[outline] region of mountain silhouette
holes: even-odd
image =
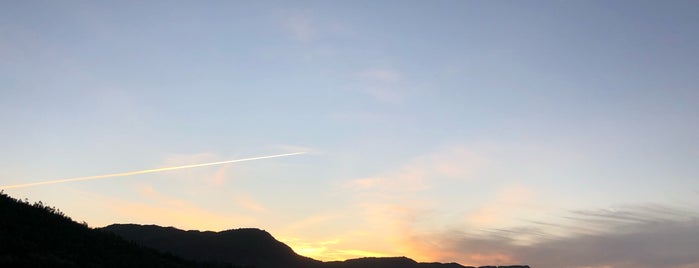
[[[252,228],[237,229],[215,232],[186,231],[171,227],[162,227],[154,225],[114,224],[100,229],[112,232],[126,239],[145,246],[194,260],[224,262],[239,266],[252,266],[262,268],[275,268],[279,267],[298,268],[474,268],[470,266],[465,266],[455,263],[420,263],[406,257],[371,257],[337,261],[323,262],[298,255],[289,247],[276,239],[266,231]],[[514,266],[483,266],[479,268],[530,268],[525,265],[516,265]]]
[[[290,247],[279,241],[266,231],[252,228],[236,229],[217,232],[186,231],[170,227],[162,227],[154,225],[117,224],[95,229],[88,228],[86,223],[77,223],[57,209],[38,202],[33,204],[10,197],[0,191],[0,267],[184,267],[273,268],[474,268],[453,263],[419,263],[406,257],[372,258],[361,258],[342,261],[323,262],[296,254]],[[480,268],[530,268],[527,266],[484,266]]]
[[[27,201],[18,200],[10,197],[0,191],[0,267],[232,267],[226,264],[199,263],[182,259],[173,255],[159,252],[125,240],[111,233],[88,228],[86,224],[81,224],[74,221],[55,208],[46,206],[40,202],[31,204]]]
[[[185,231],[171,227],[162,227],[154,225],[114,224],[100,229],[102,230],[112,232],[126,239],[148,247],[171,253],[191,260],[226,262],[241,266],[252,266],[261,268],[274,267],[300,268],[305,267],[319,267],[322,262],[298,255],[287,245],[278,241],[271,235],[265,231],[251,228],[230,230],[218,232]]]

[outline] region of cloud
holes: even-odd
[[[311,241],[295,237],[293,238],[280,237],[279,239],[293,248],[295,252],[301,255],[321,260],[327,261],[344,260],[363,257],[388,257],[389,255],[379,252],[370,251],[366,250],[342,248],[341,244],[345,241],[341,239],[335,238],[327,240],[315,241]]]
[[[224,185],[232,176],[230,173],[232,169],[232,165],[221,165],[223,166],[195,169],[188,169],[180,170],[168,174],[168,180],[177,180],[184,183],[185,182],[189,185],[193,185],[208,187],[218,187]],[[171,154],[166,157],[162,166],[166,167],[187,165],[220,161],[222,157],[214,153],[205,152],[207,153],[181,154]],[[206,183],[205,184],[199,185],[200,180]]]
[[[316,154],[323,153],[318,149],[307,146],[296,145],[284,144],[270,144],[265,146],[265,148],[267,148],[276,152],[287,152],[291,153],[296,152],[306,152],[310,154]]]
[[[441,255],[436,251],[427,251],[423,249],[431,247],[430,243],[413,243],[421,240],[414,238],[433,228],[444,219],[442,204],[430,196],[441,187],[443,182],[468,182],[476,179],[476,175],[489,161],[466,146],[455,145],[445,147],[428,154],[414,158],[398,168],[377,175],[354,179],[343,185],[352,197],[353,202],[348,210],[352,212],[358,227],[355,229],[354,239],[364,240],[360,247],[354,247],[365,251],[380,252],[384,255],[395,256],[409,256],[421,261],[441,260]],[[338,246],[348,248],[346,240]]]
[[[523,263],[542,268],[567,267],[581,268],[586,267],[643,268],[658,267],[664,268],[679,267],[697,267],[699,263],[699,223],[697,213],[666,206],[654,205],[645,205],[601,210],[584,210],[572,211],[555,223],[539,223],[507,229],[491,230],[493,232],[477,234],[454,230],[430,237],[420,237],[418,241],[433,240],[444,246],[422,249],[428,251],[438,251],[465,264],[492,264]],[[537,242],[524,245],[518,244],[516,237],[523,234],[529,234],[540,238]],[[553,235],[550,230],[552,228],[573,229],[584,228],[583,232],[572,231],[565,235]]]
[[[318,30],[314,22],[313,16],[309,10],[292,10],[285,13],[285,18],[283,23],[284,27],[289,35],[294,39],[298,41],[307,42],[315,40],[318,36]]]
[[[402,73],[396,70],[388,68],[370,68],[357,73],[356,76],[361,83],[360,88],[365,92],[377,100],[388,103],[399,103],[405,100],[406,94],[406,87],[404,84],[404,78]]]
[[[522,211],[527,204],[531,202],[535,195],[535,191],[529,188],[517,185],[512,186],[507,186],[502,190],[490,201],[471,212],[466,217],[466,222],[470,225],[481,227],[484,226],[496,226],[505,224],[509,221],[514,220],[512,216],[517,215],[518,211]]]
[[[157,191],[149,185],[142,185],[137,189],[137,193],[140,198],[145,198],[140,202],[119,198],[87,193],[97,203],[104,204],[104,209],[108,210],[114,219],[106,223],[123,222],[149,224],[155,224],[165,226],[173,226],[183,229],[189,229],[219,231],[232,228],[230,226],[255,226],[257,220],[253,217],[241,215],[232,215],[230,212],[226,213],[219,213],[202,208],[187,200],[166,195]]]
[[[699,267],[699,212],[692,206],[662,205],[657,203],[614,206],[601,209],[564,209],[565,204],[550,202],[551,197],[547,190],[535,188],[523,181],[505,179],[498,181],[489,180],[492,170],[502,166],[497,162],[504,158],[508,163],[513,159],[499,154],[497,149],[456,145],[445,147],[432,153],[418,157],[395,169],[373,176],[358,178],[348,182],[345,187],[354,194],[353,210],[357,211],[358,230],[381,235],[383,237],[364,237],[374,246],[370,251],[382,252],[386,255],[406,255],[421,261],[456,261],[465,265],[493,265],[526,264],[539,268],[576,268],[591,267],[638,268],[678,268]],[[455,199],[442,199],[434,193],[442,193],[444,185],[475,186],[477,190],[472,192],[458,191],[463,195]],[[461,204],[444,203],[447,200],[460,200]],[[558,157],[552,160],[565,161]]]
[[[268,211],[269,210],[251,197],[249,195],[241,193],[237,193],[234,197],[234,202],[240,207],[250,212],[259,213],[263,213]]]
[[[361,79],[369,81],[387,84],[400,82],[402,79],[402,74],[396,70],[392,69],[380,68],[374,68],[362,71],[358,75]]]
[[[314,229],[323,224],[333,220],[336,220],[342,216],[337,213],[327,213],[325,214],[321,214],[308,217],[295,222],[291,223],[286,227],[287,231],[294,232],[302,229],[306,229],[310,228]]]
[[[209,181],[212,184],[216,186],[220,186],[224,185],[227,180],[229,176],[229,172],[230,168],[229,166],[223,166],[218,168],[218,169],[213,176]]]
[[[398,168],[394,171],[390,171],[380,175],[355,179],[349,182],[347,186],[356,190],[372,190],[379,191],[383,193],[408,192],[413,192],[426,190],[432,187],[433,183],[437,180],[468,180],[475,179],[476,173],[490,162],[487,158],[466,146],[457,145],[455,146],[448,146],[426,155],[415,158],[403,166]]]
[[[207,184],[202,186],[208,187],[213,186],[219,187],[226,183],[231,176],[229,173],[232,165],[222,165],[241,162],[252,161],[273,158],[305,154],[309,152],[301,152],[297,151],[292,153],[281,154],[243,158],[231,160],[217,161],[211,162],[212,160],[202,163],[204,159],[211,159],[220,158],[208,153],[188,155],[174,155],[169,157],[166,161],[168,163],[175,163],[173,165],[177,164],[178,166],[163,168],[163,171],[178,170],[177,174],[170,176],[180,178],[195,184],[200,184],[195,178],[200,177],[204,177]],[[215,165],[220,165],[216,171],[211,174],[211,170],[206,170],[202,168],[195,170],[189,169],[196,167],[212,166]],[[153,171],[139,171],[139,173],[150,173]],[[189,163],[184,165],[183,163]]]

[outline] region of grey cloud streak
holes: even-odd
[[[540,268],[591,267],[638,268],[681,268],[699,267],[699,218],[696,212],[680,208],[656,205],[644,205],[642,206],[628,206],[617,209],[591,210],[580,210],[570,212],[562,223],[531,222],[530,225],[509,229],[489,230],[478,235],[455,231],[447,234],[442,241],[448,241],[445,246],[452,251],[466,254],[496,252],[510,256],[516,261]],[[521,235],[528,235],[537,238],[535,243],[523,245],[514,238]],[[569,231],[569,235],[556,235],[547,230]]]

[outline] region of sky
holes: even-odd
[[[527,264],[537,268],[584,267],[699,267],[699,34],[699,1],[80,1],[29,1],[0,1],[0,186],[302,152],[306,154],[146,174],[3,190],[11,196],[53,205],[74,219],[98,228],[114,223],[137,223],[216,231],[245,227],[263,228],[299,253],[319,260],[340,260],[365,256],[407,256],[419,261],[457,262],[464,265]]]

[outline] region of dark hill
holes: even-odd
[[[379,258],[375,257],[365,257],[367,258],[349,259],[351,260],[342,261],[326,262],[329,268],[474,268],[470,266],[464,266],[454,263],[450,263],[446,264],[442,263],[419,263],[407,257],[383,257]]]
[[[111,233],[90,229],[85,225],[74,222],[57,209],[45,206],[40,201],[34,204],[14,199],[0,192],[0,267],[192,267],[211,266],[184,260],[178,257],[161,253],[127,241]]]
[[[322,262],[298,255],[291,248],[275,239],[265,231],[257,229],[238,229],[215,232],[186,231],[170,227],[162,227],[154,225],[114,224],[101,229],[112,232],[128,240],[153,248],[191,259],[202,261],[226,262],[241,266],[253,266],[261,268],[398,268],[470,268],[456,263],[419,263],[411,259],[404,257],[374,258],[361,258],[342,261]],[[491,268],[530,268],[527,266],[487,266]]]
[[[39,202],[33,204],[11,198],[0,191],[0,267],[181,267],[312,268],[467,268],[455,263],[419,263],[405,257],[379,258],[362,258],[343,261],[323,262],[298,255],[291,248],[275,239],[267,232],[257,229],[240,229],[215,232],[185,231],[170,227],[128,224],[112,225],[98,229],[89,229],[86,224],[76,223],[57,209],[46,206]],[[489,266],[489,268],[530,268],[527,266]]]
[[[101,229],[119,235],[126,239],[143,245],[152,248],[167,252],[193,260],[225,262],[243,266],[254,266],[259,268],[274,267],[300,268],[305,267],[319,267],[320,261],[298,255],[288,246],[278,241],[268,233],[262,230],[249,228],[245,229],[239,229],[216,232],[185,231],[170,227],[162,227],[154,225],[114,224]]]

